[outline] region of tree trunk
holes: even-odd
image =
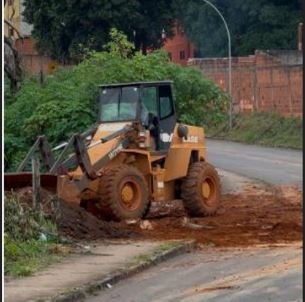
[[[17,92],[18,88],[19,88],[22,77],[22,70],[20,64],[20,59],[17,50],[14,46],[12,40],[6,37],[4,37],[4,67],[5,73],[8,77],[10,79],[12,92],[14,93]]]

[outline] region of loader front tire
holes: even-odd
[[[106,170],[108,171],[101,177],[99,191],[100,199],[99,203],[102,215],[105,219],[118,221],[123,220],[140,218],[145,214],[149,204],[148,191],[146,180],[140,171],[134,167],[127,165],[123,165]]]
[[[220,199],[220,182],[218,174],[215,168],[211,165],[206,162],[196,162],[190,165],[188,173],[182,184],[181,189],[181,195],[185,209],[190,216],[195,217],[209,216],[214,215],[219,205]]]

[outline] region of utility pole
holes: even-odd
[[[207,0],[201,0],[203,1],[207,4],[211,6],[218,14],[221,18],[225,26],[226,31],[228,39],[228,91],[230,100],[229,101],[229,127],[231,130],[232,126],[233,106],[232,101],[232,67],[231,48],[231,35],[226,21],[221,13],[217,8],[217,7]]]
[[[300,52],[303,48],[303,23],[299,23],[298,28],[298,49]]]

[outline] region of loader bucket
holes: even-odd
[[[10,173],[5,173],[4,176],[4,189],[5,191],[9,191],[19,189],[25,187],[31,187],[32,185],[32,173],[30,172],[14,172]],[[58,176],[54,174],[46,173],[40,175],[40,181],[41,187],[51,192],[56,194],[57,192],[57,182]]]
[[[61,175],[59,176],[55,174],[47,173],[41,173],[40,176],[40,183],[41,187],[56,195],[67,202],[79,204],[80,203],[79,192],[77,188],[69,179],[69,177]],[[13,172],[11,173],[4,173],[4,187],[5,191],[17,190],[26,187],[32,187],[32,172]]]

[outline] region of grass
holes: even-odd
[[[50,243],[32,239],[23,242],[19,242],[14,240],[6,241],[5,244],[5,275],[8,275],[16,277],[29,276],[35,272],[40,270],[51,264],[60,260],[64,256],[61,254],[56,254],[49,250],[51,245]]]
[[[235,116],[232,130],[228,128],[227,122],[221,124],[216,127],[208,128],[207,131],[207,137],[230,140],[240,142],[274,147],[278,147],[298,149],[302,149],[302,130],[303,124],[301,118],[287,117],[283,117],[273,113],[253,113],[246,115],[239,115]]]
[[[17,195],[11,195],[5,198],[4,207],[5,213],[4,228],[5,226],[4,241],[4,267],[5,275],[15,277],[28,276],[59,260],[67,253],[68,249],[60,243],[64,242],[57,234],[57,228],[55,223],[44,215],[44,213],[32,209],[21,202]]]

